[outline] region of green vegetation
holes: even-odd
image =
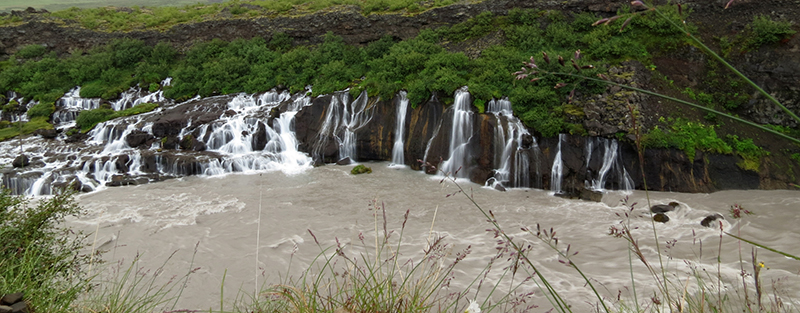
[[[76,118],[76,125],[80,128],[82,132],[86,132],[90,130],[98,124],[112,119],[144,113],[152,111],[158,107],[158,103],[145,103],[120,111],[115,111],[109,108],[100,108],[92,110],[84,110],[80,112]]]
[[[53,129],[53,125],[48,122],[48,118],[44,117],[37,117],[32,119],[28,122],[20,122],[14,123],[4,122],[6,123],[0,122],[0,141],[6,140],[17,136],[21,134],[25,135],[30,134],[38,130],[43,129]]]
[[[733,148],[723,140],[717,136],[714,126],[708,126],[701,123],[693,122],[680,118],[674,119],[669,117],[666,121],[662,118],[661,122],[666,122],[669,124],[666,130],[656,127],[646,134],[642,141],[645,147],[658,148],[675,148],[684,152],[691,161],[695,159],[696,150],[707,152],[723,154],[729,154],[733,152]]]
[[[756,15],[752,23],[748,25],[748,29],[749,33],[746,40],[746,46],[751,49],[756,49],[764,45],[776,44],[782,40],[787,39],[797,32],[791,29],[792,25],[789,21],[775,21],[764,15]]]
[[[729,135],[728,138],[732,143],[731,145],[738,155],[742,158],[741,162],[737,163],[738,166],[743,169],[757,172],[761,164],[761,158],[770,154],[762,148],[754,144],[752,139],[746,139],[740,140],[738,136],[733,135]]]
[[[0,191],[0,267],[0,294],[24,291],[27,300],[36,312],[72,312],[70,305],[80,294],[88,289],[88,275],[81,269],[90,264],[91,256],[81,252],[86,245],[85,237],[81,234],[58,226],[66,217],[79,214],[81,210],[72,199],[70,194],[63,194],[42,200],[35,206],[30,204],[23,197],[11,196],[8,191]]]
[[[68,9],[72,7],[85,8],[83,9],[111,6],[116,7],[147,6],[182,6],[196,4],[202,2],[208,2],[210,1],[190,0],[175,0],[167,2],[159,0],[5,0],[0,5],[0,12],[15,10],[24,10],[29,7],[40,9],[45,9],[49,11],[55,11]]]
[[[372,173],[372,169],[363,165],[357,165],[351,170],[351,174],[355,175],[367,173]]]

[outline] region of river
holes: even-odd
[[[321,251],[309,229],[324,248],[335,245],[337,238],[351,256],[374,248],[374,235],[383,230],[382,213],[374,207],[385,207],[387,229],[394,230],[392,240],[398,239],[406,211],[408,215],[402,240],[400,263],[410,259],[418,262],[429,239],[441,235],[449,246],[447,261],[455,259],[457,253],[470,246],[471,253],[456,267],[448,292],[460,292],[477,277],[495,255],[497,243],[484,216],[452,182],[404,168],[390,167],[388,163],[363,163],[373,169],[372,174],[350,175],[351,166],[327,165],[289,174],[279,171],[206,177],[192,176],[150,184],[111,188],[77,196],[86,214],[68,223],[91,234],[98,229],[95,248],[105,250],[106,269],[113,268],[119,260],[129,261],[139,254],[141,267],[154,270],[166,262],[163,273],[179,276],[196,267],[176,307],[191,309],[218,309],[221,297],[228,309],[237,296],[252,295],[256,284],[277,283],[286,277],[297,277]],[[610,226],[620,224],[628,210],[620,201],[626,198],[629,204],[637,203],[629,214],[631,226],[647,261],[659,266],[645,192],[607,192],[600,203],[554,197],[551,191],[532,189],[512,189],[501,192],[465,181],[458,182],[485,210],[491,210],[501,227],[519,243],[531,244],[530,259],[578,313],[592,309],[598,301],[575,270],[561,263],[556,252],[520,228],[524,227],[554,229],[561,249],[580,252],[571,258],[599,289],[600,294],[613,303],[619,294],[630,303],[632,289],[627,241],[609,235]],[[731,205],[738,204],[755,214],[736,221],[727,217],[722,228],[779,250],[800,256],[800,231],[796,226],[800,216],[800,191],[747,191],[694,194],[649,192],[651,204],[664,204],[675,201],[681,205],[666,224],[655,224],[669,280],[682,286],[691,279],[686,292],[693,293],[696,285],[688,274],[692,266],[708,272],[707,284],[716,283],[718,250],[721,244],[719,271],[727,291],[741,290],[740,250],[747,272],[752,272],[750,245],[724,235],[720,244],[720,229],[702,227],[699,222],[712,213],[727,215]],[[760,275],[766,293],[776,286],[786,305],[800,306],[795,295],[800,294],[800,262],[759,248],[758,257],[765,266]],[[654,279],[634,256],[633,273],[641,302],[653,296]],[[534,293],[530,301],[546,312],[551,306],[532,282],[523,284],[520,291]],[[499,280],[504,266],[496,265],[486,278],[486,284]],[[478,293],[479,301],[487,296],[487,286]],[[475,298],[475,285],[466,297]]]

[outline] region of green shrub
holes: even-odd
[[[752,139],[746,139],[740,140],[738,136],[734,135],[729,135],[728,138],[732,143],[731,145],[736,153],[742,158],[741,162],[737,163],[738,166],[745,170],[758,171],[760,166],[762,157],[769,155],[769,153],[762,148],[754,144]]]
[[[27,45],[20,49],[16,54],[19,58],[28,59],[39,57],[43,55],[47,52],[47,48],[41,45],[37,44],[33,44],[31,45]]]
[[[782,40],[787,38],[796,33],[792,28],[792,24],[787,21],[774,21],[765,15],[757,15],[748,27],[750,31],[749,39],[747,42],[747,46],[752,49],[758,48],[763,45],[767,45],[774,44]]]
[[[30,108],[27,112],[28,117],[32,119],[34,118],[41,117],[48,119],[55,111],[55,105],[52,103],[39,103]]]
[[[671,123],[666,131],[656,126],[647,134],[643,137],[643,143],[645,147],[661,148],[676,148],[683,151],[690,160],[694,160],[697,150],[713,153],[724,154],[729,154],[733,152],[733,148],[723,140],[717,136],[714,126],[708,126],[701,123],[693,122],[681,118],[675,119],[670,118],[665,121],[662,117],[662,122],[666,122]]]
[[[84,132],[89,130],[99,123],[109,120],[111,115],[115,113],[112,109],[102,108],[81,111],[76,118],[76,126],[80,128]]]

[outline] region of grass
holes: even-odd
[[[27,122],[22,122],[21,130],[19,124],[20,123],[11,123],[7,124],[5,128],[0,128],[0,141],[6,140],[17,136],[21,134],[26,135],[31,134],[38,130],[43,129],[53,129],[53,125],[49,123],[47,117],[37,117]]]
[[[82,9],[86,9],[111,6],[112,7],[153,6],[180,6],[191,5],[199,3],[209,3],[212,1],[190,0],[176,0],[167,2],[156,0],[33,0],[29,1],[17,0],[5,0],[0,5],[0,12],[5,12],[13,10],[24,10],[29,7],[37,9],[45,9],[49,11],[56,11],[68,9],[74,7]]]

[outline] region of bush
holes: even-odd
[[[55,111],[55,105],[52,103],[39,103],[30,108],[27,112],[28,118],[33,119],[38,117],[42,117],[48,119]]]
[[[48,199],[44,199],[35,206],[31,206],[24,198],[10,195],[8,190],[0,191],[0,238],[4,238],[0,243],[0,294],[25,291],[27,300],[35,312],[71,312],[70,305],[80,293],[86,290],[88,278],[82,268],[90,263],[90,256],[81,252],[86,245],[85,236],[57,226],[68,216],[76,216],[82,211],[75,203],[69,193],[60,194]]]
[[[796,33],[796,32],[791,29],[792,23],[785,21],[774,21],[764,15],[758,15],[753,20],[752,24],[748,25],[751,32],[750,37],[747,43],[747,46],[754,49],[764,45],[775,44],[782,40],[787,38]]]
[[[109,120],[110,116],[114,114],[114,112],[112,109],[102,108],[97,108],[99,109],[81,111],[76,118],[75,122],[78,127],[84,132],[89,130],[99,123]]]
[[[44,55],[47,51],[46,47],[36,44],[31,44],[33,45],[28,45],[24,47],[17,52],[16,55],[21,58],[26,59],[35,58]]]
[[[669,118],[666,122],[672,123],[667,132],[656,126],[643,139],[643,143],[646,147],[661,148],[676,148],[682,150],[690,160],[694,160],[697,150],[713,153],[724,154],[729,154],[733,152],[733,148],[717,136],[714,126],[707,126],[701,123],[693,122],[683,119],[675,119]],[[665,122],[662,117],[662,122]]]

